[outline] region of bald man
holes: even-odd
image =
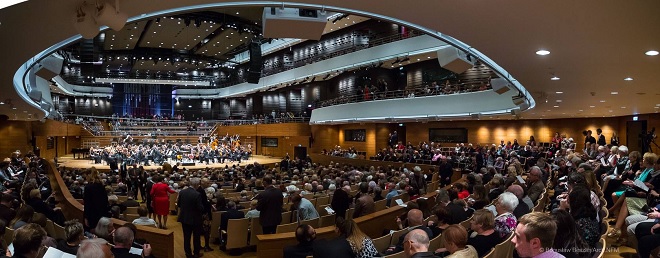
[[[433,253],[428,251],[430,241],[425,231],[420,229],[416,229],[411,231],[405,236],[404,241],[404,253],[407,258],[428,258],[437,257]]]
[[[514,210],[513,213],[517,219],[521,218],[524,215],[530,212],[530,211],[532,207],[530,207],[523,201],[524,193],[522,186],[513,184],[515,185],[512,185],[507,188],[507,192],[513,193],[518,199],[519,201],[517,206]]]
[[[426,232],[427,238],[432,240],[433,235],[432,231],[428,227],[422,224],[424,219],[422,211],[418,209],[412,209],[407,213],[408,228],[404,229],[409,232],[399,237],[399,239],[396,245],[389,248],[386,252],[386,254],[391,254],[400,252],[404,250],[404,245],[403,247],[405,237],[412,231],[418,229]]]
[[[538,166],[533,166],[530,170],[527,180],[528,194],[531,199],[533,203],[536,203],[538,199],[543,192],[545,188],[544,182],[542,180],[543,174],[541,170]]]

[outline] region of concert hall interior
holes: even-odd
[[[0,252],[11,257],[98,257],[113,254],[118,257],[372,257],[656,257],[660,252],[660,161],[655,129],[660,126],[660,60],[659,1],[623,3],[591,0],[492,1],[290,1],[26,0],[2,0],[0,10],[0,148]]]

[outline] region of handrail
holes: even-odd
[[[61,207],[63,213],[68,220],[74,219],[78,219],[81,223],[84,222],[84,217],[83,212],[84,206],[73,197],[61,176],[52,161],[47,161],[45,170],[48,174],[50,183],[56,199]],[[158,247],[153,249],[152,252],[155,257],[174,258],[174,235],[173,231],[146,226],[136,225],[139,237],[145,239],[151,244]],[[122,226],[128,222],[116,219],[112,219],[113,223],[116,227]]]
[[[409,86],[405,89],[399,90],[381,92],[377,91],[364,94],[343,95],[336,98],[322,101],[317,104],[317,108],[350,103],[364,102],[369,101],[390,99],[420,97],[423,96],[448,95],[472,92],[484,91],[492,89],[489,80],[484,78],[479,80],[473,80],[469,82],[439,85],[439,90],[438,90],[427,83],[422,83]],[[477,88],[477,87],[485,86],[485,88]]]

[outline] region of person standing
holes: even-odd
[[[85,203],[84,208],[84,224],[89,228],[95,228],[98,222],[101,217],[107,216],[107,213],[109,205],[108,197],[106,193],[105,188],[98,173],[95,168],[92,168],[88,178],[88,183],[84,189],[83,202]]]
[[[169,186],[163,182],[163,177],[157,174],[154,178],[155,183],[152,187],[150,193],[152,201],[152,205],[157,218],[158,226],[163,229],[166,229],[169,210],[169,194],[176,192],[168,187]]]
[[[282,219],[281,212],[282,214],[283,196],[281,191],[273,186],[272,178],[270,175],[266,175],[263,180],[265,190],[256,197],[258,199],[257,210],[260,211],[260,218],[264,235],[265,234],[275,234],[276,232],[277,225],[279,225]]]
[[[191,178],[189,187],[179,192],[179,197],[177,202],[180,212],[177,221],[182,223],[182,227],[184,240],[184,248],[187,258],[199,257],[199,254],[202,248],[200,238],[202,231],[203,214],[205,208],[202,199],[202,195],[197,190],[200,186],[200,178]],[[193,238],[194,251],[191,249],[190,242],[191,234]]]

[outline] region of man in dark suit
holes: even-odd
[[[400,236],[395,246],[390,247],[384,252],[387,254],[392,254],[400,252],[404,250],[404,242],[406,235],[410,233],[410,231],[417,229],[423,230],[427,234],[427,238],[431,239],[434,237],[432,231],[424,224],[424,220],[422,211],[418,209],[411,209],[408,213],[407,218],[409,226],[405,230],[409,231]]]
[[[275,234],[277,226],[282,220],[282,215],[283,196],[281,191],[273,186],[272,178],[270,175],[266,175],[263,179],[265,190],[256,197],[258,199],[257,210],[260,211],[260,219],[264,235],[265,234]]]
[[[177,203],[180,211],[177,221],[182,223],[183,234],[184,238],[184,248],[187,258],[199,257],[199,254],[201,250],[200,237],[202,230],[203,215],[204,208],[201,195],[196,189],[200,186],[200,178],[192,178],[190,181],[191,186],[179,192]],[[193,235],[194,253],[192,252],[190,244],[190,238]]]
[[[133,244],[134,240],[134,236],[133,232],[130,228],[126,227],[120,227],[114,232],[113,241],[115,246],[110,249],[115,258],[152,258],[151,254],[152,250],[150,244],[144,244],[142,251],[142,255],[130,253],[130,250]]]
[[[314,241],[316,236],[316,232],[312,226],[306,224],[302,224],[297,227],[295,234],[298,242],[298,245],[288,246],[283,249],[284,254],[284,258],[304,258],[312,254],[312,250]]]
[[[314,242],[313,247],[313,258],[326,258],[349,257],[355,257],[355,256],[349,243],[345,237],[341,236],[330,240],[325,239],[321,239]]]
[[[370,214],[375,212],[375,203],[373,198],[368,193],[369,188],[367,182],[362,182],[359,187],[360,187],[361,196],[356,199],[355,205],[355,209],[353,217],[355,218]]]

